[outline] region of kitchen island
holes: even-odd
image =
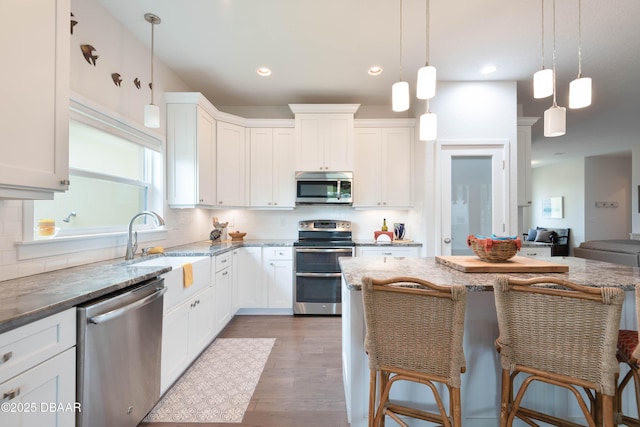
[[[352,427],[367,426],[369,378],[368,361],[363,347],[365,331],[361,292],[361,277],[388,278],[398,276],[415,276],[441,285],[460,284],[467,286],[467,305],[465,321],[464,349],[467,365],[466,371],[462,376],[462,413],[464,425],[475,427],[494,427],[499,424],[500,390],[500,362],[493,343],[499,334],[493,292],[493,284],[498,274],[492,273],[465,273],[438,263],[435,258],[394,258],[390,257],[362,258],[342,258],[340,262],[343,277],[342,296],[342,333],[343,375],[348,416]],[[640,269],[614,264],[569,257],[554,257],[545,259],[554,263],[568,265],[569,273],[506,273],[512,276],[524,278],[544,275],[559,277],[578,283],[593,286],[615,286],[624,289],[627,295],[623,308],[621,328],[636,329],[635,294],[635,285],[640,283]],[[537,388],[530,390],[531,406],[581,423],[580,410],[563,390],[555,390],[536,383]],[[422,402],[429,401],[429,392],[418,386],[408,385],[392,394],[392,398]],[[630,399],[623,402],[626,408],[632,407]]]

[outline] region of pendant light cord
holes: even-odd
[[[429,54],[430,42],[429,38],[430,30],[430,4],[429,0],[426,0],[426,66],[430,65],[429,64]]]
[[[151,22],[151,105],[154,105],[154,26],[155,26],[154,22]]]
[[[578,0],[578,9],[579,7],[578,14],[578,67],[578,78],[582,78],[581,65],[581,56],[582,58],[581,51],[581,0]]]
[[[402,38],[403,10],[403,0],[400,0],[400,14],[399,18],[400,26],[399,36],[400,34],[399,47],[400,45],[399,54],[399,65],[400,81],[403,81],[402,76],[402,56],[403,42]]]
[[[541,0],[541,69],[544,69],[544,0]]]
[[[555,4],[556,6],[556,0],[553,0],[553,106],[557,108],[556,97],[556,9]]]

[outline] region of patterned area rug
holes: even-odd
[[[240,423],[264,368],[276,338],[259,339],[241,338],[230,338],[228,339],[216,339],[184,374],[165,394],[158,404],[154,407],[144,420],[150,422],[175,422]]]

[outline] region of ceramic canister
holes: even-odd
[[[394,238],[397,240],[403,240],[406,232],[404,223],[394,223],[394,228],[393,226],[394,232]]]

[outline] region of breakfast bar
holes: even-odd
[[[498,336],[498,327],[493,292],[493,284],[499,272],[465,272],[432,258],[357,257],[341,259],[342,279],[342,341],[343,375],[348,416],[351,425],[356,427],[367,426],[369,375],[367,356],[364,351],[365,328],[361,292],[362,277],[387,278],[398,276],[409,276],[418,277],[440,285],[461,284],[468,287],[465,323],[464,348],[467,366],[462,378],[462,415],[464,424],[475,427],[494,427],[499,424],[500,390],[500,362],[493,343]],[[544,259],[550,263],[568,267],[568,272],[504,272],[509,275],[522,278],[545,276],[559,277],[573,282],[596,287],[609,286],[619,287],[626,291],[620,328],[636,330],[635,285],[640,283],[640,268],[570,257],[554,257]],[[536,389],[530,405],[576,422],[582,422],[579,408],[564,390],[557,390],[535,383]],[[403,389],[399,389],[393,398],[407,401],[428,402],[430,393],[414,385],[408,385]],[[624,407],[632,407],[625,397]]]

